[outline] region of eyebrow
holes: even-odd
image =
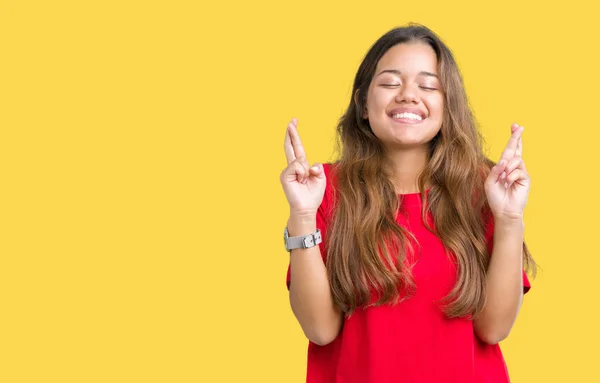
[[[401,73],[399,70],[393,69],[386,69],[388,70],[383,70],[378,74],[376,75],[378,76],[384,73],[392,73],[397,75],[401,75]],[[429,72],[425,71],[421,71],[418,75],[421,75],[431,77],[439,78],[436,74]]]

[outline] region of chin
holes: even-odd
[[[393,142],[392,147],[399,149],[407,149],[424,148],[428,147],[428,142],[414,141],[410,142],[404,141],[400,142]]]
[[[411,136],[399,136],[398,135],[389,138],[388,143],[394,146],[399,147],[416,147],[426,145],[430,142],[432,138],[420,136],[419,137]]]
[[[439,131],[439,128],[432,127],[430,123],[428,127],[420,124],[406,125],[402,125],[394,124],[394,126],[387,126],[383,129],[378,129],[373,131],[376,137],[386,145],[384,146],[411,148],[426,145],[434,138]]]

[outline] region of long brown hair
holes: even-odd
[[[388,49],[398,44],[410,42],[420,42],[430,45],[436,53],[440,78],[444,94],[444,108],[442,125],[439,133],[429,144],[429,162],[418,180],[423,204],[421,216],[429,230],[439,237],[447,250],[455,255],[457,263],[457,283],[444,301],[444,311],[448,317],[461,317],[478,313],[485,305],[485,277],[489,259],[485,236],[485,220],[491,217],[483,186],[485,179],[494,163],[483,155],[481,138],[468,102],[460,72],[451,52],[436,34],[424,26],[412,24],[406,27],[393,29],[376,41],[364,58],[355,77],[349,107],[340,119],[337,130],[340,159],[331,170],[337,181],[335,211],[328,234],[327,267],[335,303],[349,316],[359,306],[370,305],[372,290],[377,292],[376,306],[406,299],[415,288],[410,266],[405,264],[410,233],[396,222],[400,202],[389,173],[384,166],[385,150],[363,115],[368,88],[379,61]],[[524,265],[535,274],[535,264],[524,242],[523,247]],[[434,227],[430,226],[426,218],[428,213],[432,215]],[[425,194],[426,182],[430,190]]]

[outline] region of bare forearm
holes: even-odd
[[[342,322],[342,315],[333,302],[325,265],[318,245],[308,249],[295,249],[291,251],[291,270],[290,303],[294,313],[308,339],[317,344],[323,345],[332,342],[339,332]],[[316,217],[307,216],[291,216],[288,222],[289,236],[299,236],[308,234],[316,231]]]
[[[486,278],[487,298],[485,308],[474,318],[474,327],[479,338],[488,343],[495,344],[507,337],[516,319],[523,297],[523,285],[522,274],[523,266],[522,255],[524,228],[522,219],[508,219],[495,221],[493,252],[491,256]]]

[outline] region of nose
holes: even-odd
[[[405,83],[400,89],[396,97],[396,102],[401,103],[401,102],[412,103],[418,103],[418,94],[415,88],[415,84]]]

